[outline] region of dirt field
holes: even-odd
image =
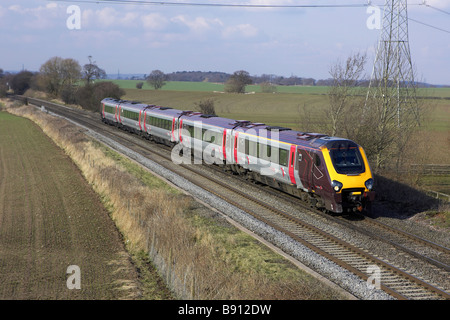
[[[98,196],[87,183],[74,163],[31,121],[11,115],[5,112],[0,112],[0,299],[132,299],[139,296],[137,274],[125,250],[119,234]],[[69,277],[73,285],[80,283],[80,289],[69,289],[67,283]],[[79,273],[68,272],[68,267],[74,265],[79,267]]]

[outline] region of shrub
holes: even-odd
[[[200,112],[201,112],[206,115],[216,115],[214,103],[214,100],[212,99],[205,99],[195,103],[196,107],[199,108]]]
[[[93,111],[99,111],[100,101],[105,98],[108,97],[119,99],[124,95],[125,95],[125,91],[115,84],[111,82],[107,81],[96,82],[94,85],[87,85],[79,89],[77,93],[77,99],[78,104],[82,106],[82,108]]]

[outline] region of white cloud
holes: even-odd
[[[95,19],[99,24],[102,27],[107,28],[114,25],[118,25],[117,21],[117,14],[116,10],[110,7],[106,7],[100,10],[96,10],[95,15]]]
[[[189,29],[195,32],[203,32],[209,30],[215,26],[223,26],[223,24],[221,20],[216,18],[217,19],[210,19],[202,17],[196,17],[195,19],[191,19],[183,15],[179,15],[171,19],[171,21],[179,24],[187,26]]]
[[[88,10],[81,10],[83,11],[82,15],[85,22],[91,26],[93,21],[94,23],[101,28],[122,27],[129,28],[138,27],[141,21],[139,12],[135,12],[131,11],[127,12],[122,12],[118,11],[114,8],[110,7],[105,7],[96,11]]]
[[[47,29],[55,25],[55,21],[62,12],[62,7],[55,3],[48,3],[44,6],[40,6],[33,8],[23,7],[19,5],[12,5],[7,8],[13,14],[11,15],[18,14],[26,19],[16,18],[12,18],[17,22],[18,21],[23,23],[26,28],[37,29]]]
[[[23,12],[23,10],[20,5],[12,5],[8,7],[9,10],[14,12],[21,13]]]
[[[164,28],[168,23],[168,19],[163,16],[157,13],[150,13],[152,14],[148,14],[141,17],[140,18],[144,28],[146,29],[155,30],[160,30]]]
[[[222,34],[225,38],[242,37],[247,38],[254,37],[258,35],[258,29],[255,27],[249,24],[240,24],[238,25],[225,28]]]

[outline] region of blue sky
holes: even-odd
[[[18,70],[25,69],[35,71],[50,58],[56,56],[76,59],[82,65],[88,62],[89,54],[108,74],[127,73],[149,73],[156,68],[167,73],[178,71],[221,71],[231,73],[237,70],[246,70],[252,75],[270,74],[324,79],[329,77],[330,66],[338,60],[344,60],[353,52],[367,52],[369,60],[365,70],[370,75],[380,30],[367,27],[374,17],[365,7],[349,8],[262,8],[156,5],[129,5],[106,3],[102,4],[37,0],[1,0],[0,5],[0,68],[7,70]],[[422,23],[409,20],[409,35],[411,55],[420,80],[435,84],[450,84],[450,0],[427,0],[428,7],[422,4],[424,0],[410,0],[408,10],[409,17]],[[284,5],[311,4],[327,5],[334,4],[367,4],[367,0],[244,0],[170,0],[174,2],[247,4],[269,4]],[[67,9],[74,4],[80,9],[79,29],[69,29],[67,22],[76,13]],[[371,0],[372,5],[383,8],[384,0]],[[444,32],[421,23],[449,31]]]

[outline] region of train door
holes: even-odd
[[[147,132],[147,128],[146,123],[147,125],[146,121],[147,115],[147,111],[144,110],[143,123],[143,127],[146,134]]]
[[[311,181],[312,171],[311,173],[313,159],[311,155],[307,150],[303,149],[298,149],[298,172],[301,183],[303,187],[304,191],[310,191],[312,186]]]
[[[226,154],[227,163],[229,164],[233,163],[234,155],[232,151],[233,151],[233,143],[234,139],[232,136],[233,130],[230,130],[226,129],[226,140],[225,144]]]
[[[177,118],[174,117],[172,121],[172,127],[171,138],[172,142],[176,142],[177,141],[176,134],[177,122]]]
[[[227,130],[225,128],[223,132],[222,143],[222,160],[225,161],[227,160],[226,143]]]
[[[316,191],[320,193],[323,184],[320,180],[324,177],[323,168],[323,162],[319,153],[313,153],[313,161],[311,169],[311,182],[312,186]]]
[[[239,132],[236,131],[234,135],[234,140],[233,147],[234,145],[233,152],[234,158],[236,165],[238,162],[238,144]]]
[[[295,163],[296,147],[295,145],[291,145],[290,150],[288,164],[289,173],[290,181],[293,184],[297,183],[296,182],[294,174],[295,172]]]

